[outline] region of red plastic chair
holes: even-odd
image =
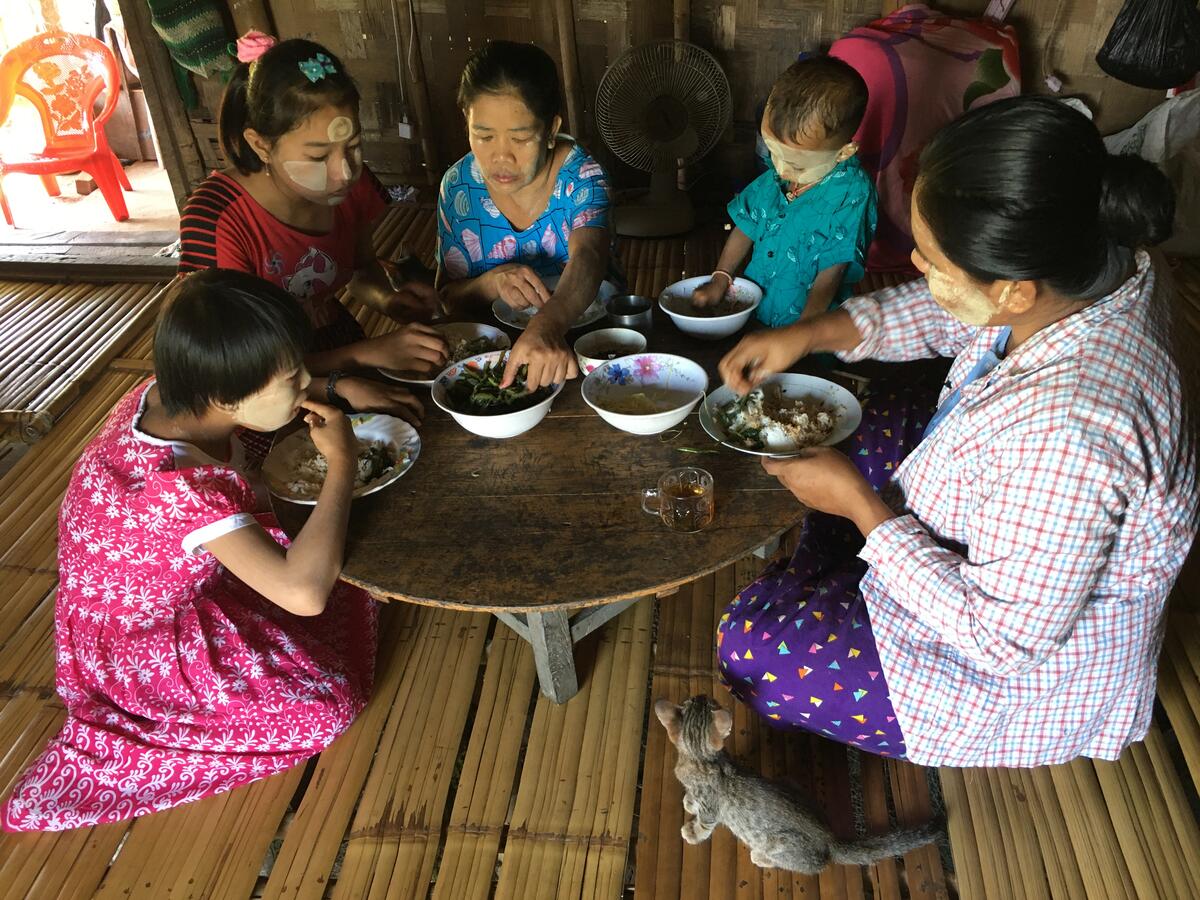
[[[92,176],[117,222],[130,218],[121,188],[132,190],[126,174],[107,142],[103,126],[116,108],[120,83],[116,60],[106,45],[90,36],[53,31],[35,36],[12,48],[0,61],[0,126],[5,122],[17,94],[29,100],[39,112],[46,144],[43,152],[15,157],[0,150],[0,207],[9,226],[15,224],[1,186],[4,175],[14,172],[39,175],[50,197],[61,194],[54,175],[83,170]],[[99,113],[92,115],[100,92],[105,91],[105,101]]]

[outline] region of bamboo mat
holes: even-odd
[[[152,321],[157,309],[156,299],[164,284],[70,284],[0,281],[0,358],[5,359],[0,375],[0,426],[29,444],[41,438],[91,379],[114,357],[130,334]]]
[[[509,825],[495,897],[499,900],[564,900],[568,898],[615,898],[622,895],[630,841],[647,692],[653,603],[646,598],[607,625],[596,638],[585,642],[576,654],[584,689],[570,703],[558,705],[539,695],[527,742]]]
[[[1066,765],[1031,769],[941,769],[940,773],[949,819],[950,843],[962,897],[1018,897],[1155,898],[1200,896],[1200,831],[1162,732],[1154,725],[1145,741],[1132,745],[1116,763],[1081,759]]]
[[[703,692],[734,712],[734,729],[727,747],[732,755],[770,777],[787,778],[795,782],[840,836],[854,837],[860,824],[870,831],[886,830],[893,813],[901,823],[922,824],[932,815],[925,770],[903,763],[887,761],[802,734],[789,734],[769,728],[733,698],[718,681],[713,645],[717,621],[738,588],[756,577],[763,563],[752,557],[683,588],[677,596],[659,601],[658,642],[652,666],[651,702],[663,696],[677,703]],[[735,841],[726,828],[718,828],[709,841],[695,846],[683,843],[679,831],[686,817],[682,807],[682,790],[673,772],[676,754],[649,706],[646,712],[648,730],[636,852],[635,895],[667,900],[702,898],[865,898],[900,898],[905,881],[911,897],[947,896],[948,888],[936,848],[927,848],[866,868],[832,866],[816,877],[756,868],[750,861],[748,849]],[[858,771],[856,780],[862,796],[864,822],[857,822],[852,800],[851,761]]]
[[[1167,634],[1160,691],[1166,719],[1116,763],[1087,761],[1033,770],[940,770],[955,872],[948,873],[934,847],[864,869],[833,867],[815,879],[757,869],[724,828],[695,848],[678,836],[683,817],[674,753],[650,708],[654,699],[706,692],[731,705],[716,679],[711,637],[723,606],[762,566],[752,557],[683,588],[675,596],[635,606],[579,645],[582,692],[560,707],[539,696],[530,648],[507,629],[480,615],[391,604],[381,614],[380,665],[373,700],[347,733],[308,765],[240,790],[129,823],[57,834],[0,836],[0,894],[16,897],[413,898],[417,900],[487,900],[491,898],[789,898],[1200,897],[1200,840],[1186,782],[1172,757],[1176,743],[1195,783],[1200,776],[1200,618],[1184,610]],[[131,326],[52,428],[0,478],[0,790],[5,790],[60,726],[64,712],[52,689],[57,508],[75,460],[117,399],[139,382],[150,368],[152,321]],[[766,774],[794,779],[842,836],[926,820],[934,803],[926,771],[805,736],[776,733],[736,705],[731,751]],[[653,296],[678,277],[710,271],[725,235],[715,229],[682,240],[624,242],[631,289]],[[409,249],[430,263],[435,235],[429,210],[393,209],[377,235],[387,256]],[[1181,294],[1200,311],[1198,270],[1185,269]],[[372,312],[355,310],[372,331],[391,326]],[[886,275],[863,284],[866,290],[900,280]]]

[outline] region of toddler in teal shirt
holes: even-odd
[[[727,205],[733,226],[711,279],[693,292],[693,302],[702,308],[720,302],[748,253],[753,252],[744,275],[762,287],[764,296],[756,315],[769,327],[781,327],[823,312],[845,299],[865,273],[864,260],[877,223],[875,186],[856,157],[857,145],[851,141],[867,106],[867,87],[850,65],[829,56],[814,56],[794,63],[774,84],[760,125],[773,165]]]

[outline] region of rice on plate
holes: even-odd
[[[420,439],[415,430],[403,420],[381,414],[362,413],[349,416],[359,446],[352,497],[357,498],[377,491],[397,480],[413,465],[420,451]],[[315,503],[323,486],[328,469],[327,459],[316,449],[306,428],[302,428],[288,435],[275,444],[263,465],[263,475],[272,494],[282,499],[305,504]]]

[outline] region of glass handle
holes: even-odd
[[[642,494],[642,507],[645,512],[654,515],[659,515],[661,510],[661,501],[658,489],[654,488],[643,489]],[[653,507],[647,505],[649,501],[653,501]]]

